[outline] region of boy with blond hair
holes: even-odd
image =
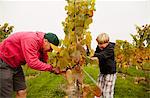
[[[109,38],[108,34],[104,33],[100,33],[102,34],[99,34],[97,38],[96,39],[96,40],[98,44],[96,48],[96,50],[94,54],[94,57],[97,57],[99,61],[100,74],[98,80],[98,84],[102,91],[102,95],[101,98],[113,98],[114,93],[114,89],[116,78],[116,64],[114,55],[114,51],[115,43],[109,42]]]

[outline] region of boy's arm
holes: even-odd
[[[106,49],[100,52],[95,51],[94,56],[94,57],[98,57],[101,61],[101,59],[106,59],[114,55],[114,48],[110,48]]]

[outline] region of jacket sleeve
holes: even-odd
[[[97,46],[95,53],[94,52],[94,57],[98,57],[101,61],[101,59],[106,59],[112,57],[114,54],[114,48],[110,48],[104,49],[102,52]]]
[[[40,61],[37,54],[38,54],[38,42],[37,44],[36,40],[29,38],[27,39],[22,39],[21,41],[21,45],[23,53],[23,54],[28,65],[30,67],[37,70],[46,71],[51,71],[52,70],[52,66],[43,62]]]

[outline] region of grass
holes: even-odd
[[[120,76],[119,75],[116,82],[115,93],[115,98],[149,98],[148,95],[148,93],[146,93],[146,89],[145,85],[141,84],[134,84],[134,82],[133,77],[126,77],[126,79],[124,79]]]
[[[24,67],[26,78],[27,87],[28,94],[27,98],[62,98],[65,96],[65,92],[63,90],[66,84],[66,81],[63,76],[59,75],[51,74],[48,72],[43,72],[37,71],[30,69],[26,69],[26,67]],[[114,98],[150,98],[150,84],[146,82],[142,81],[137,84],[135,84],[135,77],[143,77],[146,75],[148,79],[150,79],[149,75],[143,71],[141,70],[135,70],[137,69],[133,66],[126,70],[127,75],[124,76],[124,74],[120,73],[117,74],[117,78],[115,88],[115,93]],[[92,76],[94,80],[97,80],[99,72],[99,70],[98,66],[86,66],[84,69]],[[86,76],[88,75],[84,75],[84,83],[93,84],[93,82]],[[27,78],[31,76],[34,76],[30,78]]]
[[[61,97],[65,96],[65,92],[61,89],[63,85],[64,82],[65,84],[65,81],[63,77],[61,76],[57,76],[53,74],[51,74],[48,72],[41,72],[41,74],[35,78],[34,78],[27,80],[28,90],[27,88],[28,94],[27,98],[63,98]]]

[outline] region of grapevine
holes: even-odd
[[[14,26],[9,26],[9,24],[8,23],[4,23],[4,25],[1,25],[0,23],[0,42],[1,42],[6,38],[7,38],[10,33],[14,31],[13,30]]]
[[[67,82],[68,80],[68,84],[67,88],[68,90],[67,94],[68,96],[80,98],[80,97],[87,98],[85,97],[89,94],[87,92],[85,95],[84,88],[91,90],[93,89],[89,86],[85,85],[83,82],[83,66],[86,65],[87,52],[89,54],[87,55],[92,55],[93,51],[91,48],[91,39],[92,41],[91,32],[87,29],[89,29],[89,25],[91,24],[93,20],[92,19],[93,13],[95,10],[95,0],[67,0],[68,5],[64,7],[67,12],[67,16],[68,15],[65,20],[65,21],[62,22],[62,24],[64,28],[65,37],[62,41],[61,39],[60,51],[58,52],[53,51],[55,52],[50,53],[50,57],[49,63],[53,64],[53,66],[59,67],[66,78]],[[100,91],[97,95],[99,95]],[[88,51],[88,52],[86,51],[87,49]]]

